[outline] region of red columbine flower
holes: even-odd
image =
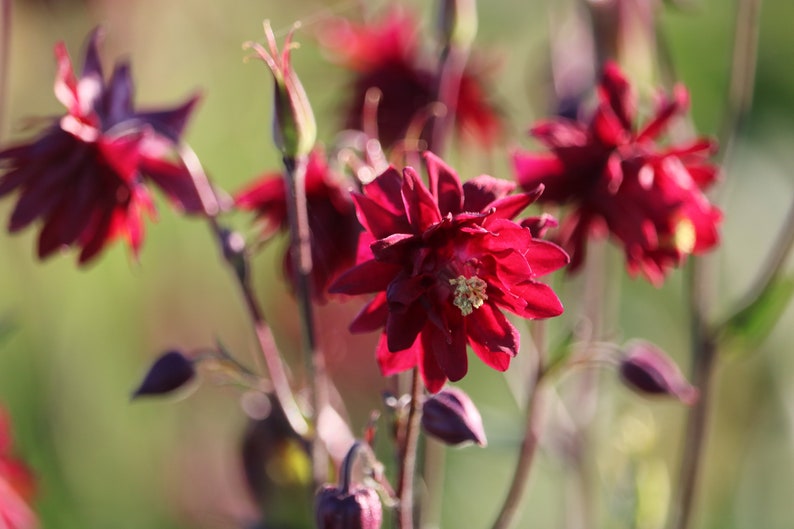
[[[34,529],[37,525],[36,517],[28,504],[33,497],[35,488],[33,478],[26,466],[14,458],[11,453],[11,439],[9,421],[4,411],[0,408],[0,527],[7,529]]]
[[[67,108],[68,113],[31,142],[0,151],[0,168],[7,169],[0,179],[0,197],[19,189],[19,200],[10,218],[9,231],[16,233],[40,217],[43,224],[38,243],[38,254],[42,259],[64,246],[75,246],[81,249],[79,259],[81,265],[91,260],[116,236],[125,236],[136,256],[143,240],[143,213],[154,214],[152,198],[146,184],[153,183],[162,189],[178,208],[191,212],[202,212],[202,205],[190,175],[184,166],[167,160],[165,156],[178,140],[197,97],[173,109],[139,112],[132,108],[132,83],[128,63],[117,64],[109,81],[105,81],[97,50],[99,30],[90,36],[81,76],[76,76],[63,42],[55,46],[58,69],[54,88],[56,96]]]
[[[467,372],[467,343],[486,364],[500,371],[506,370],[519,345],[519,334],[502,312],[502,308],[525,318],[544,318],[560,315],[564,309],[554,292],[536,279],[565,265],[569,259],[563,250],[551,243],[535,239],[530,230],[512,221],[542,191],[507,196],[514,186],[487,176],[480,176],[462,185],[458,175],[439,158],[427,151],[425,157],[430,185],[428,190],[413,167],[405,167],[402,175],[392,167],[365,187],[363,194],[353,193],[360,222],[375,240],[370,247],[370,258],[344,274],[331,287],[331,291],[348,294],[378,293],[351,324],[351,332],[365,332],[384,328],[377,352],[378,361],[384,376],[418,367],[429,392],[438,392],[447,380],[460,380]]]
[[[636,127],[636,101],[630,86],[617,66],[611,63],[606,66],[598,91],[599,103],[588,124],[564,119],[540,122],[530,132],[552,151],[548,154],[515,153],[513,161],[519,183],[527,190],[544,183],[545,190],[539,202],[573,204],[575,209],[563,223],[561,230],[562,245],[572,254],[571,270],[577,268],[584,260],[586,241],[589,236],[610,233],[623,244],[630,274],[641,272],[653,283],[660,285],[668,268],[681,264],[688,254],[705,252],[715,246],[719,239],[717,228],[721,218],[721,212],[702,194],[716,179],[717,168],[707,162],[716,145],[702,137],[682,145],[660,146],[654,141],[666,129],[671,118],[685,112],[688,106],[688,93],[683,86],[676,87],[672,98],[662,97],[651,120],[641,127]]]
[[[416,29],[418,25],[414,18],[398,10],[391,10],[381,19],[370,24],[358,25],[346,20],[338,19],[325,26],[320,33],[321,42],[346,67],[356,72],[350,98],[346,104],[346,128],[365,130],[366,94],[375,87],[381,94],[376,117],[379,139],[386,147],[392,147],[405,137],[412,122],[427,120],[430,105],[437,100],[437,68],[423,54]],[[479,144],[491,145],[503,128],[497,110],[486,98],[487,91],[482,82],[483,68],[475,63],[467,67],[461,78],[455,120],[457,130],[472,135]],[[429,136],[423,133],[422,138],[428,140]]]
[[[307,205],[311,235],[313,295],[322,301],[329,284],[339,273],[351,267],[356,261],[358,238],[361,228],[357,220],[354,206],[349,193],[343,186],[341,177],[329,169],[323,152],[316,150],[310,154],[306,171],[306,189]],[[289,230],[284,177],[278,173],[270,173],[261,177],[236,195],[235,204],[243,210],[255,211],[261,223],[263,237],[269,237],[279,230]],[[284,259],[284,272],[292,281],[293,275],[291,253],[287,250]]]

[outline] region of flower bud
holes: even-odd
[[[316,519],[316,528],[321,529],[380,529],[382,521],[382,506],[377,493],[373,489],[361,487],[346,491],[344,487],[326,485],[317,494],[315,507]]]
[[[476,0],[441,0],[439,21],[440,27],[440,31],[443,42],[462,47],[467,48],[472,44],[477,33],[478,21],[476,4]]]
[[[427,399],[424,403],[421,424],[426,433],[446,444],[457,445],[466,442],[473,442],[484,447],[487,443],[480,413],[466,393],[457,388],[448,387]]]
[[[195,377],[195,370],[192,361],[179,351],[171,350],[159,357],[152,365],[138,388],[133,394],[133,398],[149,395],[153,396],[166,394],[183,386]]]
[[[698,391],[686,380],[678,367],[669,356],[650,342],[638,341],[629,345],[626,349],[625,355],[621,360],[619,368],[620,377],[628,387],[642,394],[651,395],[658,395],[674,397],[686,405],[692,405],[698,399]]]
[[[264,28],[269,50],[257,43],[250,42],[245,45],[253,49],[257,54],[269,67],[274,77],[274,107],[273,128],[274,142],[285,158],[295,158],[308,155],[314,145],[316,138],[316,124],[312,109],[305,91],[291,64],[289,52],[298,45],[292,43],[292,30],[286,37],[283,48],[279,53],[274,34],[267,20],[265,21]]]

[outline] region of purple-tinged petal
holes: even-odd
[[[372,243],[370,247],[374,256],[377,260],[382,262],[399,263],[403,262],[408,255],[414,245],[412,243],[416,241],[417,237],[415,235],[402,233],[397,233],[382,239],[380,239]]]
[[[103,114],[105,119],[103,126],[107,129],[123,121],[132,117],[133,111],[133,86],[129,62],[119,62],[115,67],[107,88],[105,95]]]
[[[421,422],[423,430],[429,435],[449,445],[459,445],[469,441],[484,447],[487,443],[481,415],[468,395],[458,388],[448,387],[426,400],[423,405]]]
[[[601,82],[599,86],[599,95],[603,104],[609,107],[620,122],[624,130],[629,131],[632,129],[632,125],[636,112],[635,101],[631,87],[627,80],[615,62],[609,62],[605,65]]]
[[[442,389],[447,381],[447,377],[438,363],[432,348],[433,347],[428,334],[423,333],[417,341],[421,344],[422,349],[419,366],[420,374],[429,393],[436,393]]]
[[[690,405],[694,404],[698,397],[698,390],[689,384],[678,367],[669,356],[653,344],[642,341],[638,341],[629,344],[626,350],[625,358],[621,359],[619,370],[621,378],[631,389],[643,394],[669,396],[676,398],[685,404]]]
[[[418,302],[404,307],[403,309],[397,311],[393,310],[391,300],[389,300],[389,312],[385,328],[387,336],[389,350],[392,352],[397,352],[410,347],[414,342],[427,321],[427,314],[421,308]]]
[[[143,156],[140,161],[140,170],[165,193],[172,202],[183,211],[190,213],[204,213],[204,206],[194,181],[187,169],[183,166],[160,159]]]
[[[404,214],[404,208],[401,191],[402,187],[402,176],[395,168],[390,166],[376,178],[364,187],[364,194],[372,200],[380,205],[392,213],[396,215]]]
[[[446,313],[448,328],[447,332],[434,325],[427,328],[425,332],[430,335],[429,342],[431,349],[436,361],[448,380],[457,381],[463,378],[468,370],[468,363],[466,347],[467,343],[466,330],[461,312],[456,307]]]
[[[507,196],[514,191],[516,187],[516,183],[508,180],[495,178],[489,175],[480,175],[464,183],[462,187],[464,202],[462,207],[464,212],[481,212],[493,202]]]
[[[136,113],[135,117],[141,121],[151,126],[155,131],[169,139],[176,144],[180,139],[193,110],[201,98],[200,94],[195,94],[184,103],[176,108],[170,109],[141,112]]]
[[[179,351],[172,350],[163,354],[153,363],[140,385],[133,394],[133,398],[144,396],[158,396],[172,392],[182,387],[195,377],[196,372],[192,361]]]

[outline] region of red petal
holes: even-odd
[[[466,331],[473,350],[487,365],[499,371],[504,371],[509,367],[510,359],[517,354],[519,346],[519,336],[517,331],[502,313],[490,303],[485,303],[466,318]]]
[[[433,345],[430,341],[428,336],[423,333],[417,341],[421,343],[422,348],[421,357],[421,363],[419,364],[420,374],[427,389],[431,393],[436,393],[441,390],[447,380],[447,378],[437,361],[436,357],[433,353],[432,349]]]
[[[396,233],[414,233],[405,216],[398,216],[382,206],[381,203],[376,202],[367,196],[357,193],[352,193],[351,195],[356,206],[358,219],[364,228],[368,231],[377,239],[381,239]]]
[[[333,284],[329,287],[329,293],[355,295],[381,291],[386,289],[389,284],[399,272],[401,268],[397,266],[387,263],[382,263],[373,259],[360,264],[348,270],[335,280]]]
[[[385,292],[379,292],[373,300],[363,307],[350,325],[349,330],[353,333],[362,333],[374,331],[386,325],[388,314],[387,300]]]
[[[515,182],[507,180],[495,178],[489,175],[480,175],[464,183],[462,187],[464,198],[463,211],[470,212],[481,212],[495,200],[503,198],[507,196],[515,190],[516,186]]]
[[[385,376],[390,376],[416,367],[418,363],[418,357],[421,353],[422,347],[419,339],[409,348],[396,352],[391,352],[388,348],[386,335],[384,332],[380,337],[377,347],[376,357],[382,373]]]
[[[433,224],[441,221],[441,215],[439,208],[434,199],[414,169],[410,167],[406,167],[403,172],[402,196],[408,222],[416,230],[420,232],[424,231]]]
[[[548,241],[534,239],[527,245],[525,256],[535,276],[541,276],[556,271],[569,263],[570,259],[567,253],[560,247]]]
[[[455,214],[461,212],[463,207],[463,190],[461,182],[456,172],[452,169],[441,159],[430,151],[425,151],[424,157],[428,172],[430,192],[437,198],[439,211],[443,217],[450,213]]]

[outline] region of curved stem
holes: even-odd
[[[309,432],[308,426],[300,410],[290,386],[287,372],[271,331],[265,319],[246,274],[239,272],[233,258],[226,252],[222,252],[227,263],[233,270],[245,302],[246,308],[253,325],[258,344],[269,374],[275,395],[284,412],[291,427],[298,435],[305,437]],[[219,244],[224,245],[224,233],[218,222],[216,217],[224,208],[209,180],[195,152],[185,142],[177,146],[177,152],[192,178],[211,230]]]
[[[399,471],[397,487],[397,492],[399,500],[398,515],[398,529],[413,529],[413,488],[417,456],[419,429],[419,422],[421,415],[418,404],[421,396],[421,387],[418,368],[414,368],[412,373],[411,392],[411,398],[408,415],[403,434],[399,457]]]
[[[525,430],[515,471],[507,494],[492,529],[508,529],[514,520],[528,484],[530,473],[539,442],[545,418],[544,413],[548,390],[543,375],[545,371],[545,348],[543,344],[544,340],[545,322],[537,321],[534,334],[537,352],[537,363],[534,370],[526,406],[525,423]]]
[[[687,422],[685,441],[679,474],[678,493],[673,508],[672,528],[687,529],[691,527],[694,508],[698,490],[698,483],[703,466],[703,457],[711,408],[711,392],[718,351],[713,331],[707,320],[711,302],[711,289],[713,275],[707,268],[708,263],[701,259],[694,259],[688,284],[689,290],[689,301],[692,317],[692,377],[701,397],[691,410]],[[726,160],[751,105],[757,52],[761,0],[739,0],[734,31],[734,45],[726,117],[721,134],[721,140],[724,146],[722,157]],[[771,258],[772,272],[781,265],[785,255]],[[794,237],[793,233],[784,237],[789,238]],[[767,275],[766,281],[773,276]]]

